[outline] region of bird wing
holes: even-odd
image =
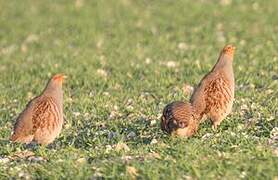
[[[23,138],[32,134],[33,130],[33,125],[32,118],[33,110],[35,105],[33,104],[36,104],[36,99],[38,98],[35,98],[29,102],[26,106],[25,108],[20,114],[16,120],[16,122],[14,126],[14,130],[13,134],[11,138],[11,140],[15,141],[16,140],[19,138]]]
[[[203,116],[200,114],[204,112],[206,108],[206,104],[205,99],[207,95],[206,96],[206,91],[205,91],[208,85],[216,78],[217,78],[219,73],[214,71],[208,73],[200,82],[195,90],[192,95],[190,101],[192,104],[197,114]],[[202,118],[201,116],[200,118]]]
[[[24,138],[27,136],[33,135],[36,131],[40,129],[41,130],[47,128],[49,129],[58,124],[59,111],[56,104],[52,98],[50,97],[45,97],[39,96],[30,101],[23,112],[20,114],[16,121],[14,128],[14,132],[11,138],[12,142],[13,141]]]
[[[41,97],[37,102],[33,112],[32,118],[33,126],[33,130],[36,131],[40,129],[41,130],[45,129],[46,127],[49,131],[52,129],[56,126],[57,126],[59,119],[59,110],[54,100],[50,97],[44,96],[45,97]]]

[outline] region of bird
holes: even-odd
[[[221,52],[217,61],[217,62],[209,73],[203,77],[203,78],[195,89],[190,99],[190,103],[191,103],[196,114],[198,120],[202,122],[204,119],[209,118],[212,122],[212,127],[215,131],[222,121],[231,113],[234,99],[235,83],[233,69],[233,65],[232,67],[234,56],[235,50],[235,46],[231,45],[226,45]]]
[[[198,123],[195,118],[193,108],[191,104],[187,102],[177,101],[175,101],[165,106],[164,110],[163,108],[163,113],[161,117],[161,129],[169,134],[170,134],[174,136],[185,137],[190,137],[196,133],[198,128]]]
[[[10,138],[11,141],[15,142],[28,144],[32,142],[35,142],[42,145],[47,145],[53,142],[60,133],[62,129],[63,121],[63,93],[62,86],[63,82],[66,77],[64,74],[56,74],[49,80],[45,88],[41,94],[33,99],[28,103],[23,111],[18,116],[14,125],[13,132]]]

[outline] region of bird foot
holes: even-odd
[[[219,125],[220,124],[213,124],[212,128],[214,132],[218,130],[217,129]]]

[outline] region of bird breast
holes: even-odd
[[[228,108],[228,103],[229,105],[232,100],[233,102],[234,94],[233,86],[226,78],[222,77],[220,77],[210,82],[210,83],[205,89],[206,98],[205,99],[206,101],[207,111],[209,111],[212,109],[216,109],[216,111],[221,109],[225,109]]]
[[[34,130],[39,129],[47,129],[50,131],[55,131],[56,128],[60,129],[60,127],[62,123],[62,117],[61,113],[62,113],[54,99],[50,97],[43,97],[39,102],[36,107],[34,111],[34,113],[32,119],[34,126]]]

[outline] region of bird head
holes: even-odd
[[[55,75],[51,78],[51,80],[52,82],[62,84],[64,80],[67,76],[66,76],[63,74],[57,74]]]
[[[228,56],[229,57],[233,58],[236,47],[232,45],[226,45],[223,49],[222,53]]]
[[[193,120],[193,116],[191,116],[186,119],[180,120],[174,120],[174,121],[169,123],[169,127],[171,127],[171,132],[169,133],[173,136],[185,137],[189,137],[192,136],[195,131],[195,125]]]
[[[188,103],[180,102],[174,102],[172,103],[167,105],[164,109],[163,114],[161,118],[161,129],[172,135],[178,136],[187,137],[191,136],[194,133],[192,128],[195,127],[194,122],[192,106]]]
[[[58,92],[62,92],[62,86],[63,82],[66,77],[64,74],[57,74],[53,76],[52,77],[48,82],[43,92],[44,93],[52,94],[52,95]]]
[[[172,130],[180,128],[186,128],[188,125],[188,119],[171,119],[168,123],[168,128]]]

